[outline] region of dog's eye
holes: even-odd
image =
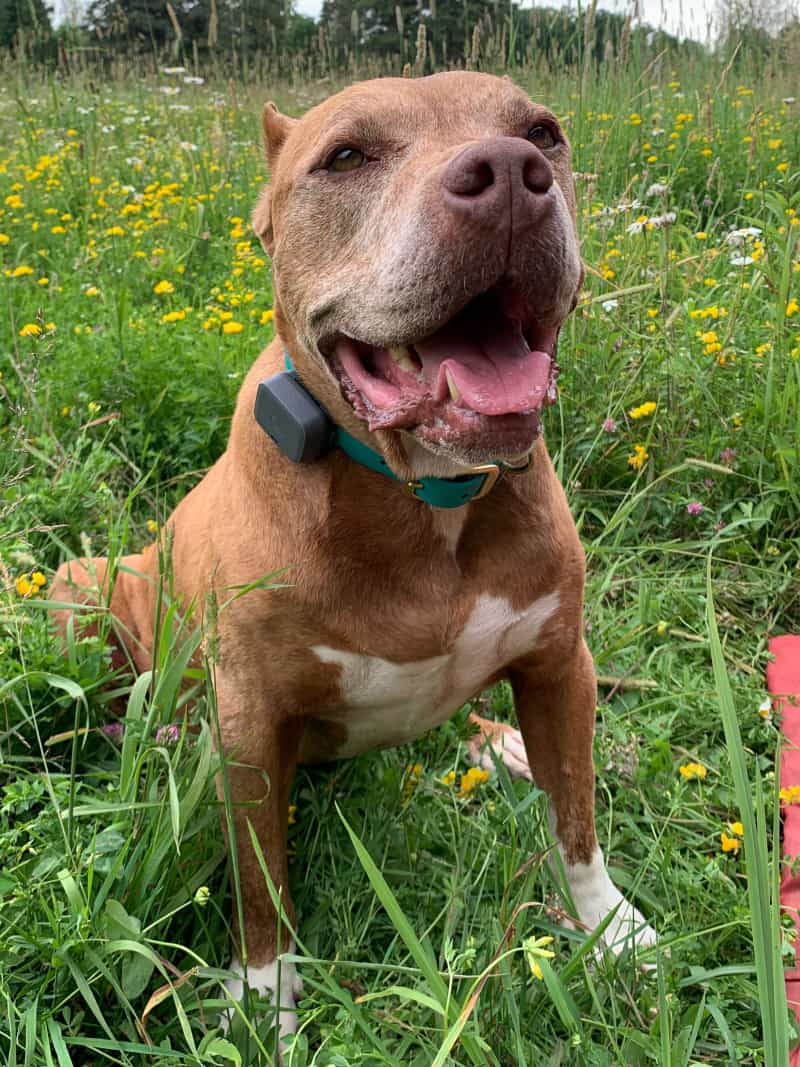
[[[546,126],[540,125],[532,128],[528,131],[528,140],[541,150],[547,150],[555,147],[557,140],[552,130]]]
[[[366,160],[364,153],[357,149],[353,148],[343,148],[334,154],[330,160],[327,169],[336,172],[344,172],[354,170],[362,166]]]

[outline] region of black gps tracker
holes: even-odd
[[[287,457],[295,463],[313,462],[329,451],[334,445],[335,426],[327,413],[304,387],[296,372],[289,370],[259,382],[254,411],[256,421]]]

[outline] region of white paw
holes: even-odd
[[[602,852],[598,849],[590,863],[571,865],[563,861],[571,895],[580,921],[590,932],[600,926],[609,914],[613,913],[601,936],[602,944],[617,955],[627,948],[646,949],[656,945],[657,935],[634,906],[623,896],[610,879],[604,863]]]
[[[278,1024],[282,1045],[297,1031],[298,1021],[296,1010],[296,1003],[302,993],[302,981],[297,973],[295,964],[282,957],[260,967],[247,966],[246,982],[251,991],[266,999],[274,1008],[276,1001],[279,1006],[279,1015]],[[230,979],[224,983],[231,999],[240,1003],[244,993],[244,976]],[[231,962],[229,969],[241,975],[242,967],[238,959],[234,958]],[[227,1030],[232,1011],[223,1013],[222,1025]],[[294,945],[290,945],[289,952],[294,952]]]
[[[490,772],[496,769],[490,749],[494,751],[499,761],[503,763],[511,777],[533,781],[524,742],[520,731],[508,725],[476,717],[472,720],[477,723],[480,729],[468,740],[468,756],[473,764]]]

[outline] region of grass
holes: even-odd
[[[543,859],[548,843],[542,794],[501,774],[464,799],[441,778],[464,769],[465,712],[413,746],[298,775],[290,840],[304,1000],[291,1065],[603,1064],[779,1064],[790,1036],[782,992],[777,908],[776,725],[760,714],[767,635],[798,627],[800,378],[799,291],[800,133],[790,83],[708,63],[703,69],[589,72],[580,89],[565,76],[515,76],[563,117],[574,143],[587,295],[561,336],[561,399],[546,434],[588,552],[587,629],[603,684],[597,729],[598,829],[618,883],[661,932],[654,973],[594,957],[584,935],[559,927],[559,885]],[[263,174],[257,131],[262,89],[175,85],[177,95],[134,78],[97,89],[78,81],[0,89],[0,235],[0,510],[0,1048],[8,1064],[257,1064],[271,1059],[270,1026],[238,1018],[227,1038],[215,1024],[229,955],[228,924],[236,892],[226,868],[215,787],[214,701],[202,671],[189,671],[194,701],[181,683],[192,642],[190,619],[180,633],[165,599],[155,673],[135,680],[111,676],[101,613],[97,639],[74,634],[65,655],[47,626],[47,582],[60,559],[90,550],[115,557],[142,544],[221,450],[241,374],[272,335],[270,270],[246,222]],[[308,85],[276,93],[286,109],[299,113],[331,86]],[[503,685],[484,699],[500,715],[514,715]],[[532,942],[549,934],[556,956],[538,960]],[[703,765],[705,778],[680,774],[691,762]]]

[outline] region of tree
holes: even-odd
[[[39,41],[49,41],[52,37],[51,9],[46,6],[43,0],[0,0],[0,48],[10,49],[18,43],[20,30],[23,35],[35,37]]]

